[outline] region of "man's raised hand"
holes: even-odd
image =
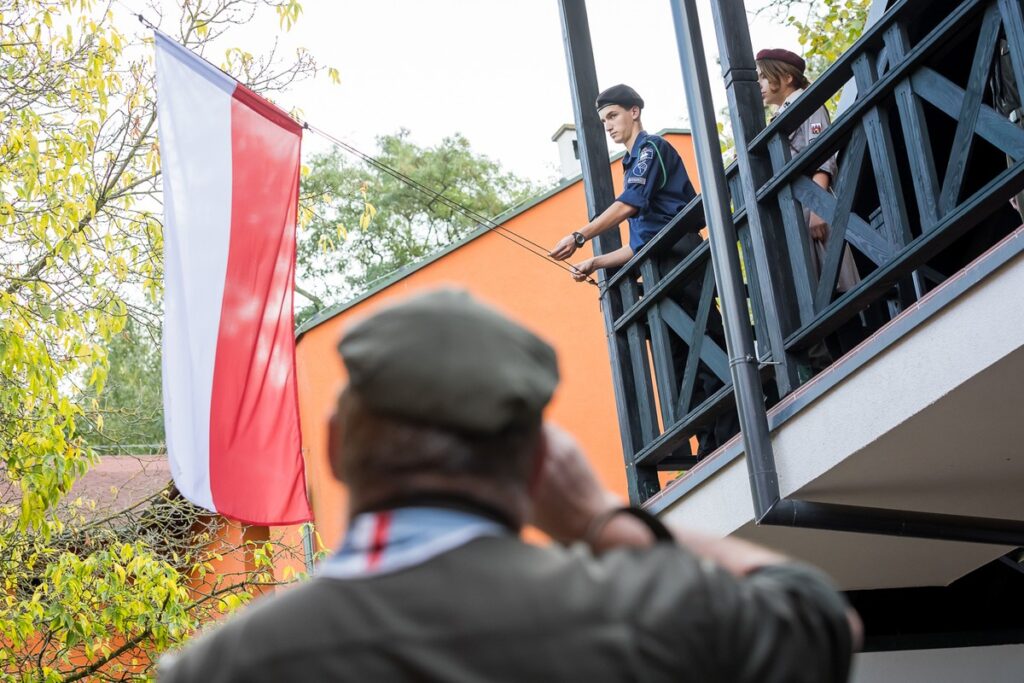
[[[531,522],[539,529],[557,540],[568,542],[581,540],[594,518],[612,508],[623,505],[623,501],[601,484],[574,438],[550,422],[544,425],[544,454],[540,469],[531,491],[532,505]]]

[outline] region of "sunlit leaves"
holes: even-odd
[[[81,412],[72,399],[76,382],[84,375],[94,385],[103,385],[103,339],[124,324],[125,309],[114,290],[125,263],[111,243],[103,241],[100,232],[111,224],[99,221],[96,210],[109,201],[102,189],[104,168],[97,168],[95,154],[102,145],[100,130],[108,120],[109,94],[125,85],[115,68],[123,41],[115,29],[96,20],[90,4],[35,1],[19,3],[12,10],[14,20],[0,25],[0,67],[7,77],[0,85],[3,119],[0,129],[0,230],[6,246],[0,258],[0,416],[6,428],[0,435],[0,456],[22,494],[18,526],[50,534],[46,513],[90,462],[75,436],[75,421]]]
[[[799,40],[804,49],[804,57],[807,63],[807,75],[812,80],[822,73],[846,51],[860,36],[863,31],[872,0],[823,0],[809,4],[803,0],[775,0],[766,6],[798,30]],[[838,99],[838,94],[827,103],[832,111]]]
[[[369,201],[364,202],[364,206],[362,214],[360,215],[359,224],[360,229],[365,231],[369,227],[370,223],[377,214],[377,210]]]
[[[864,28],[871,0],[824,0],[812,2],[808,0],[768,0],[757,10],[757,14],[766,14],[776,21],[792,25],[797,29],[799,41],[803,47],[803,56],[807,64],[806,75],[812,80],[821,74],[859,38]],[[728,109],[724,109],[719,112],[718,133],[723,160],[727,165],[735,159],[735,152]],[[842,91],[832,96],[825,104],[833,114]],[[755,50],[779,45],[753,45]]]
[[[277,5],[277,11],[281,28],[287,30],[291,29],[294,24],[298,19],[302,11],[301,3],[296,0],[287,0]]]

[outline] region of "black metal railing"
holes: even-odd
[[[745,264],[750,309],[767,401],[783,396],[848,349],[830,342],[853,321],[866,334],[954,273],[1021,222],[1008,200],[1024,188],[1024,131],[992,107],[989,80],[997,47],[1004,36],[1017,82],[1024,85],[1024,18],[1019,0],[901,0],[799,98],[767,126],[750,67],[727,73],[734,129],[741,130],[738,164],[727,170],[735,223]],[[734,408],[728,358],[722,340],[713,271],[707,242],[680,249],[679,242],[703,227],[704,213],[699,196],[606,283],[603,297],[618,358],[620,412],[629,422],[625,457],[632,500],[640,503],[659,489],[658,470],[685,470],[697,461],[689,442]],[[789,135],[849,82],[857,84],[857,100],[801,153],[790,154]],[[839,169],[830,192],[811,181],[814,170],[834,155]],[[830,227],[818,253],[808,234],[807,213],[822,217]],[[855,261],[859,280],[837,292],[840,267],[847,251]],[[741,17],[742,2],[718,0],[718,17]],[[724,54],[743,48],[718,35]]]
[[[611,333],[620,351],[617,371],[622,378],[632,441],[626,455],[630,490],[635,500],[643,500],[659,490],[658,471],[686,471],[705,454],[697,449],[716,444],[715,438],[730,437],[736,432],[735,420],[728,417],[734,410],[729,362],[725,347],[709,244],[699,236],[706,224],[700,195],[605,283],[602,300],[612,311]],[[738,184],[738,168],[733,164],[726,173],[735,194],[733,219],[738,227],[741,253],[751,253],[752,247]],[[757,287],[751,287],[749,303],[755,333],[766,329],[768,325]],[[747,277],[756,282],[756,267],[751,259],[746,265]],[[719,421],[727,421],[724,433]],[[771,362],[765,357],[764,370]]]
[[[805,350],[877,300],[888,298],[903,306],[950,273],[950,265],[967,265],[942,252],[973,228],[987,222],[990,231],[1018,224],[1007,202],[1024,184],[1024,163],[1007,164],[1000,149],[1021,160],[1024,132],[987,104],[989,78],[999,35],[1005,25],[1013,56],[1024,55],[1020,3],[971,0],[955,4],[945,16],[934,2],[905,0],[892,9],[790,107],[749,144],[746,154],[770,158],[774,176],[757,191],[758,209],[767,215],[766,224],[782,226],[799,324],[785,331],[787,351]],[[806,150],[790,159],[788,135],[850,79],[857,84],[858,100]],[[831,226],[819,274],[807,249],[805,208],[822,216]],[[863,272],[860,283],[837,296],[835,286],[841,253],[851,247]],[[840,159],[834,194],[821,189],[808,178],[819,163],[835,153]],[[969,163],[980,138],[992,147],[982,163]]]

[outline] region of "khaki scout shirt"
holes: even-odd
[[[843,600],[816,571],[795,564],[765,568],[741,580],[676,545],[663,543],[651,549],[615,550],[596,558],[582,549],[540,548],[507,536],[480,538],[412,568],[359,579],[316,578],[275,598],[261,599],[187,649],[159,672],[162,682],[201,681],[205,683],[307,681],[383,682],[448,681],[461,683],[566,681],[591,683],[635,681],[761,683],[827,683],[847,680],[852,645]]]
[[[790,134],[789,138],[792,157],[803,150],[831,124],[830,118],[825,107],[819,107],[812,115]],[[817,170],[830,174],[833,183],[835,182],[837,171],[837,163],[835,155],[831,155]],[[775,114],[776,116],[783,111],[797,98],[803,93],[804,89],[799,89],[790,94]]]
[[[825,107],[821,107],[789,135],[791,155],[795,156],[830,126],[830,118]],[[836,290],[840,292],[848,291],[857,285],[861,279],[850,248],[845,246],[837,278]],[[811,240],[811,252],[816,277],[820,277],[821,268],[826,256],[824,242]],[[832,154],[817,170],[829,174],[831,183],[835,183],[838,170],[836,155]],[[780,113],[805,91],[799,89],[789,95],[776,114]],[[804,207],[804,220],[807,224],[810,219],[810,208]]]

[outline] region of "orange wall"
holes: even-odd
[[[309,485],[317,528],[323,542],[330,548],[338,543],[345,525],[345,495],[343,487],[332,478],[326,459],[326,424],[337,392],[344,383],[344,372],[335,347],[346,327],[388,301],[441,285],[461,286],[539,334],[557,349],[562,380],[545,416],[575,434],[605,484],[626,496],[626,482],[605,332],[597,288],[574,282],[567,272],[493,233],[484,234],[358,303],[306,333],[297,344],[297,362],[301,422]],[[588,221],[581,180],[505,222],[508,229],[541,245],[553,246],[559,239]],[[689,134],[666,134],[666,138],[679,151],[692,181],[697,187],[696,163]],[[617,192],[622,190],[621,166],[617,160],[611,164]],[[589,246],[574,256],[574,262],[590,255]]]

